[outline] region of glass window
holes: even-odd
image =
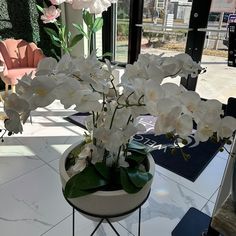
[[[190,14],[192,3],[185,1],[176,1],[174,2],[170,0],[144,0],[143,21],[143,29],[142,48],[142,52],[152,52],[157,53],[163,51],[184,51],[188,29]]]
[[[128,58],[128,45],[129,25],[129,20],[130,4],[130,0],[119,0],[117,4],[117,12],[116,16],[117,22],[117,27],[115,43],[115,61],[123,62],[126,63]]]
[[[203,53],[201,62],[202,66],[206,68],[206,73],[199,76],[196,91],[200,93],[201,96],[207,99],[217,99],[226,104],[229,97],[236,97],[236,89],[235,76],[236,68],[228,66],[228,45],[229,43],[227,30],[228,24],[227,25],[229,14],[232,14],[228,12],[215,12],[211,11],[208,18],[208,25],[206,30],[206,35]]]
[[[164,52],[169,55],[173,55],[180,52],[184,52],[186,43],[191,9],[192,3],[187,1],[157,0],[144,0],[143,19],[143,31],[141,49],[141,53],[150,53],[159,54]],[[175,82],[180,84],[180,78]]]

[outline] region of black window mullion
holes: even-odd
[[[103,54],[108,53],[108,52],[112,54],[113,55],[104,57],[112,61],[113,61],[115,57],[115,51],[116,25],[116,5],[112,3],[111,7],[108,8],[108,10],[102,13],[103,20],[104,20],[102,32],[102,50]]]
[[[138,56],[140,52],[142,35],[142,27],[138,27],[137,24],[142,24],[143,16],[143,8],[144,0],[130,0],[130,12],[129,21],[130,19],[129,26],[129,31],[128,50],[128,63],[131,64],[135,62],[138,58]]]
[[[192,7],[190,17],[189,28],[194,30],[189,31],[188,34],[185,52],[191,56],[194,61],[199,62],[201,61],[203,51],[206,32],[202,31],[198,31],[199,28],[207,28],[208,21],[208,17],[210,12],[211,0],[193,0],[192,5]],[[197,77],[195,78],[190,77],[192,76],[188,76],[188,78],[181,78],[181,84],[189,90],[193,90],[193,92],[196,88],[197,82]]]

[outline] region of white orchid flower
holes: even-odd
[[[127,142],[131,137],[139,132],[143,132],[144,133],[146,131],[145,126],[137,122],[137,121],[136,119],[134,123],[129,123],[123,130],[123,144],[127,143]]]
[[[46,57],[41,60],[40,61],[38,64],[37,69],[36,76],[52,74],[54,71],[57,65],[57,60],[54,58],[50,57]]]
[[[198,123],[197,124],[197,130],[195,134],[196,139],[203,142],[207,141],[214,133],[218,131],[221,121],[221,120],[220,116],[211,115],[207,113],[206,113],[205,117]]]
[[[39,63],[37,69],[36,76],[50,76],[57,80],[62,82],[67,80],[70,75],[72,75],[73,72],[76,71],[76,67],[75,66],[72,62],[72,60],[68,52],[65,55],[64,54],[58,63],[55,58],[50,58],[52,57],[47,58],[47,57],[42,59]]]
[[[189,112],[189,114],[193,114],[196,110],[197,111],[200,101],[201,103],[201,99],[199,95],[199,94],[195,93],[197,92],[191,91],[185,91],[181,93],[180,98],[181,103],[183,104],[186,109],[185,112]]]
[[[105,146],[106,150],[111,152],[112,153],[118,153],[118,151],[120,147],[124,142],[123,133],[121,130],[117,130],[114,129],[110,130],[109,130],[108,134],[109,136],[106,143],[104,143],[104,148]]]
[[[19,81],[18,79],[18,83],[16,87],[16,93],[23,98],[27,100],[31,97],[33,92],[32,91],[31,87],[32,79],[32,73],[28,74],[25,74]]]
[[[76,9],[87,9],[90,13],[99,14],[103,12],[104,10],[105,12],[110,5],[111,7],[111,3],[116,3],[116,0],[73,0],[72,5],[73,8]]]
[[[126,64],[126,69],[124,73],[121,77],[121,84],[124,85],[129,84],[131,83],[132,85],[132,80],[137,78],[142,79],[148,79],[147,71],[145,70],[143,65],[142,65],[138,62],[136,62],[132,65],[128,64],[127,66]]]
[[[75,110],[82,112],[86,112],[90,111],[99,112],[102,110],[102,103],[100,102],[101,98],[101,95],[99,93],[95,92],[93,92],[89,94],[88,95],[86,90],[82,97],[81,97],[80,101],[75,101],[75,106],[76,104]],[[81,92],[83,92],[82,90]]]
[[[25,123],[28,118],[30,114],[30,105],[28,101],[23,98],[19,97],[17,94],[13,93],[6,97],[6,98],[4,102],[4,110],[6,111],[8,110],[17,112],[23,123]]]
[[[165,97],[161,99],[160,100],[157,104],[156,108],[157,110],[157,114],[161,115],[164,114],[164,115],[172,111],[175,107],[179,107],[180,108],[180,112],[182,112],[182,105],[178,99],[176,99],[169,97],[171,98],[165,98]]]
[[[177,119],[175,123],[175,132],[182,137],[186,137],[190,135],[192,133],[193,129],[193,121],[192,116],[191,116],[187,114],[184,114],[182,115],[178,118]]]
[[[19,113],[21,113],[29,110],[29,103],[24,99],[23,99],[16,94],[14,93],[11,94],[7,97],[6,98],[4,101],[4,109],[7,110],[7,109],[14,110]]]
[[[6,111],[5,109],[6,116],[7,114],[7,118],[4,122],[4,125],[6,129],[10,132],[12,132],[16,134],[18,133],[22,133],[23,129],[20,118],[20,116],[17,111],[11,109],[7,109]]]
[[[165,58],[165,59],[162,64],[161,67],[163,70],[164,77],[176,77],[180,72],[182,68],[182,64],[179,60],[175,60],[174,57],[168,57],[170,58]]]
[[[176,99],[176,98],[179,99],[179,98],[184,91],[186,91],[185,87],[181,86],[183,85],[178,85],[173,83],[169,83],[170,82],[166,83],[163,83],[161,86],[165,94],[166,99],[167,98],[171,98],[172,97]]]
[[[228,116],[227,116],[223,118],[220,123],[218,130],[217,129],[217,134],[218,138],[227,138],[231,137],[236,128],[236,122],[235,118]]]
[[[111,114],[107,114],[106,121],[107,125],[111,126],[110,125],[111,121],[112,123],[112,118],[113,117],[113,121],[112,128],[122,129],[126,127],[129,119],[131,115],[131,109],[129,108],[125,108],[125,107],[122,109],[118,109],[114,118],[113,116],[112,116],[114,111],[113,108],[109,113]]]
[[[213,99],[210,99],[205,102],[205,106],[207,107],[208,113],[215,115],[223,115],[222,103],[217,100]]]
[[[182,77],[187,77],[189,75],[194,78],[195,77],[200,73],[197,73],[203,69],[200,65],[193,61],[191,57],[187,54],[183,53],[182,54],[178,54],[174,56],[174,60],[179,61],[182,67],[180,71],[181,72],[177,74]]]
[[[176,123],[180,116],[182,112],[182,108],[180,106],[176,106],[171,109],[166,109],[166,112],[163,112],[159,115],[154,127],[155,134],[159,135],[171,132],[174,132],[176,128]],[[179,127],[182,127],[180,125],[179,123]],[[181,130],[180,128],[178,129]]]
[[[158,81],[154,80],[146,80],[144,84],[144,101],[147,105],[148,102],[152,102],[157,103],[160,99],[164,97],[165,94],[161,86]]]
[[[86,90],[82,90],[82,86],[80,82],[74,79],[71,79],[67,81],[58,85],[52,92],[55,97],[55,98],[59,99],[64,106],[65,109],[67,109],[76,103],[80,103],[85,91]],[[91,93],[91,89],[87,89],[86,94],[90,94]]]
[[[31,98],[29,100],[30,105],[30,109],[35,109],[38,107],[44,107],[50,105],[55,99],[55,97],[53,93],[52,92],[55,88],[57,86],[57,82],[53,78],[45,76],[36,76],[32,81],[31,85],[32,93],[33,93]]]

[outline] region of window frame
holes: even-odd
[[[188,32],[186,44],[185,49],[185,53],[189,54],[195,62],[200,62],[202,56],[206,32],[202,31],[198,31],[199,28],[207,28],[208,21],[208,17],[210,12],[210,8],[212,0],[192,0],[192,7],[190,16],[189,27],[194,30]],[[144,0],[130,0],[129,30],[128,49],[128,59],[127,63],[133,64],[137,60],[141,50],[142,27],[136,25],[142,25],[143,15],[143,10]],[[104,13],[104,17],[103,38],[104,42],[103,53],[108,52],[112,52],[113,56],[112,61],[114,60],[115,56],[115,41],[116,27],[112,27],[116,25],[116,12],[114,13],[116,8],[113,3],[113,5],[108,11]],[[197,83],[197,77],[193,79],[189,76],[188,78],[181,78],[181,84],[189,90],[195,90]],[[120,65],[125,65],[126,63],[117,63]],[[107,14],[111,16],[110,17],[106,17]],[[113,32],[111,36],[110,32]],[[107,22],[110,21],[110,23]]]

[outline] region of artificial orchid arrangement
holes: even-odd
[[[148,150],[146,146],[133,142],[132,137],[138,132],[144,132],[144,127],[136,121],[139,115],[149,114],[158,118],[153,129],[156,135],[165,134],[183,143],[193,130],[193,122],[197,124],[194,138],[200,141],[205,141],[214,136],[217,140],[230,138],[235,130],[236,126],[236,120],[230,116],[223,117],[222,104],[216,100],[202,101],[200,97],[196,92],[186,90],[183,86],[172,83],[165,83],[165,78],[178,76],[187,77],[190,73],[192,77],[197,76],[202,69],[199,64],[193,61],[189,55],[181,54],[171,57],[166,57],[162,55],[154,55],[146,54],[140,55],[137,61],[132,65],[127,65],[119,83],[115,86],[114,68],[108,60],[103,63],[98,60],[94,52],[87,57],[72,58],[69,54],[65,54],[58,63],[55,58],[45,58],[39,63],[35,77],[32,81],[31,75],[24,75],[16,87],[16,92],[5,98],[4,109],[6,117],[4,122],[5,132],[14,133],[20,133],[24,130],[22,123],[26,122],[32,111],[40,107],[45,107],[51,104],[54,100],[58,100],[63,104],[65,109],[72,107],[79,112],[89,112],[86,122],[85,141],[73,152],[68,164],[68,172],[72,176],[66,186],[65,193],[67,197],[75,197],[82,196],[101,189],[121,188],[130,193],[137,193],[152,177],[144,166]],[[87,180],[81,185],[81,179]]]
[[[53,23],[57,30],[55,30],[50,27],[44,27],[45,32],[50,36],[51,41],[53,45],[61,49],[63,54],[67,52],[71,52],[72,48],[84,37],[88,40],[88,47],[90,47],[92,35],[101,29],[103,25],[103,21],[102,17],[96,15],[100,14],[104,11],[106,11],[108,7],[110,7],[112,3],[116,3],[117,0],[57,0],[50,0],[52,6],[46,6],[43,8],[38,5],[38,10],[42,13],[41,17],[40,17],[44,24]],[[74,35],[73,37],[67,25],[65,25],[58,19],[61,14],[61,10],[58,6],[64,3],[67,3],[71,5],[73,9],[78,10],[82,10],[83,14],[82,13],[84,23],[85,23],[87,29],[85,30],[82,24],[73,23],[73,26],[78,30],[78,34]],[[87,50],[90,52],[90,49]]]

